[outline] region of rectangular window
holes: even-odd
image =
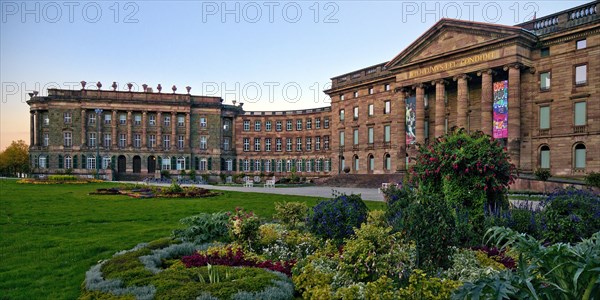
[[[170,149],[170,135],[163,135],[163,147],[165,150]]]
[[[386,91],[390,91],[390,84],[385,84],[384,87],[385,92]]]
[[[207,170],[207,166],[208,164],[206,159],[203,158],[200,160],[199,171],[203,171]]]
[[[153,148],[157,147],[156,146],[156,135],[152,134],[151,133],[148,137],[148,147]]]
[[[548,57],[550,54],[550,49],[549,47],[545,47],[545,48],[540,49],[540,56],[543,57]]]
[[[353,143],[354,145],[358,145],[359,143],[359,131],[358,129],[354,129],[353,134]]]
[[[207,137],[205,136],[200,136],[200,145],[199,145],[201,150],[206,150],[207,148]],[[229,139],[225,137],[224,142],[227,141],[227,147],[229,147]]]
[[[185,123],[185,116],[178,116],[177,119],[177,123],[178,127],[184,127]]]
[[[257,152],[261,151],[261,142],[260,138],[255,138],[254,141],[254,151]]]
[[[550,167],[550,152],[549,148],[544,149],[544,147],[542,147],[542,149],[540,152],[540,167],[543,169],[549,169]]]
[[[315,137],[315,151],[320,151],[321,149],[321,137],[317,136],[319,137]]]
[[[47,168],[47,158],[44,156],[40,156],[39,159],[39,168],[43,168],[43,169]]]
[[[265,141],[265,151],[270,152],[271,150],[271,138],[266,138]]]
[[[299,137],[297,139],[296,147],[296,151],[302,151],[302,139],[303,138]]]
[[[586,125],[587,121],[586,106],[586,102],[577,102],[575,103],[574,112],[574,125],[577,126],[581,126]]]
[[[344,109],[340,109],[339,112],[339,119],[340,121],[344,121],[345,117],[345,113]]]
[[[149,125],[151,126],[155,126],[156,124],[156,116],[154,115],[149,115]]]
[[[391,112],[391,103],[388,99],[387,101],[384,101],[384,114],[390,114]]]
[[[134,139],[133,143],[134,142],[133,146],[136,148],[140,148],[141,146],[141,138],[140,134],[134,134]]]
[[[271,121],[266,121],[265,124],[265,130],[267,131],[271,131],[272,129],[272,125]]]
[[[63,135],[63,141],[64,147],[68,148],[72,147],[72,133],[70,132],[64,132]]]
[[[286,151],[290,152],[291,150],[292,152],[292,140],[291,138],[287,138],[286,141]]]
[[[587,43],[586,39],[581,39],[583,40],[578,40],[576,43],[576,48],[577,50],[584,49],[587,47]]]
[[[201,128],[206,128],[207,126],[207,121],[206,117],[200,117],[199,123]]]
[[[346,98],[345,97],[343,94],[339,96],[340,101],[342,101]]]
[[[261,161],[257,159],[256,161],[255,159],[254,166],[254,170],[256,171],[260,171],[261,169]]]
[[[296,126],[296,130],[299,131],[303,130],[302,129],[302,120],[297,120]]]
[[[429,137],[429,121],[427,118],[424,123],[424,131],[425,139],[428,139]]]
[[[162,165],[161,169],[164,170],[170,170],[171,168],[171,159],[168,157],[163,157],[161,166]]]
[[[107,148],[111,146],[112,141],[112,137],[110,133],[105,133],[103,136],[103,147],[105,147]]]
[[[142,120],[142,118],[141,114],[135,114],[134,117],[134,125],[140,125]]]
[[[49,133],[43,133],[43,145],[44,147],[48,147],[49,145]]]
[[[587,83],[587,65],[580,65],[575,67],[575,85],[583,85]]]
[[[164,116],[163,119],[163,123],[165,127],[170,127],[171,121],[171,117],[169,116]]]
[[[104,124],[108,125],[111,124],[112,120],[112,115],[110,113],[106,113],[105,115],[104,113]]]
[[[127,115],[125,114],[120,114],[119,117],[119,124],[124,125],[127,123]]]
[[[542,72],[544,73],[540,73],[540,89],[543,90],[549,90],[551,86],[551,72]]]
[[[94,113],[89,113],[88,116],[88,124],[92,125],[96,124],[96,114]]]
[[[324,119],[324,127],[325,129],[329,128],[329,123],[330,125],[329,119],[328,117]]]
[[[368,89],[369,96],[370,94],[371,96],[374,92],[374,89],[372,87]]]
[[[384,128],[384,142],[386,142],[386,143],[391,141],[391,136],[390,125],[385,125]]]
[[[92,156],[87,158],[87,169],[96,169],[96,158]]]
[[[267,160],[269,159],[265,160],[264,164],[264,168],[265,172],[272,172],[271,160]]]
[[[249,152],[249,138],[243,138],[243,150],[247,152],[248,150]]]
[[[306,120],[306,128],[307,130],[311,130],[312,128],[312,118],[311,120],[310,118]]]
[[[340,131],[339,134],[339,145],[341,146],[345,146],[345,133],[344,131]]]
[[[281,130],[282,132],[282,121],[276,121],[276,131],[280,132]]]
[[[323,137],[324,143],[324,148],[325,150],[329,150],[330,147],[329,146],[330,143],[329,142],[330,138],[329,140],[329,136],[325,136]]]
[[[259,132],[261,131],[261,121],[255,121],[254,127],[254,131]]]
[[[316,129],[320,129],[321,127],[321,120],[320,118],[316,118],[315,121],[315,127]]]
[[[292,120],[287,120],[286,123],[286,129],[287,131],[291,131],[293,128]]]
[[[226,159],[226,171],[232,171],[233,169],[233,163],[232,159],[228,159],[227,161]]]
[[[355,98],[359,97],[359,92],[357,91],[355,91],[353,95],[354,95],[354,99]]]
[[[119,134],[119,146],[120,148],[124,148],[126,145],[126,134]]]
[[[250,131],[250,121],[248,120],[244,120],[243,123],[243,131]]]
[[[374,106],[373,104],[369,104],[368,107],[368,116],[373,116],[374,114]]]
[[[312,151],[312,139],[311,137],[307,137],[305,138],[306,144],[306,151]]]
[[[539,122],[540,129],[549,129],[550,127],[550,106],[541,106],[539,112],[540,124]]]
[[[228,151],[230,150],[230,139],[229,137],[225,137],[223,140],[223,150]]]
[[[319,159],[315,161],[315,172],[321,172],[322,170],[322,164],[320,159]]]
[[[373,127],[369,127],[368,130],[368,142],[369,144],[373,144],[374,142],[374,129]]]
[[[584,169],[586,166],[586,148],[581,145],[578,145],[575,149],[575,168],[580,169]]]
[[[280,151],[278,152],[282,151],[282,139],[280,138],[276,138],[276,151]]]
[[[88,133],[88,146],[91,147],[95,147],[96,145],[96,134],[95,132],[92,132]]]
[[[72,116],[71,112],[65,112],[64,115],[64,123],[66,124],[70,124],[72,121]]]
[[[185,138],[184,135],[178,135],[178,140],[177,145],[178,149],[183,149],[184,147],[184,142]]]
[[[353,116],[354,120],[357,120],[359,117],[359,109],[358,107],[354,107],[353,110]]]
[[[111,158],[107,156],[102,158],[102,169],[108,169],[110,165],[111,159]]]

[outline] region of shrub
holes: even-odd
[[[238,207],[233,214],[230,214],[229,219],[229,230],[230,234],[234,241],[236,241],[243,245],[247,246],[248,248],[252,248],[253,243],[258,239],[258,229],[260,225],[260,221],[256,215],[252,212],[246,212],[241,208]]]
[[[415,194],[412,189],[405,185],[399,187],[392,185],[387,188],[382,190],[386,204],[386,212],[385,216],[389,224],[397,231],[405,230],[405,226],[404,222],[407,216],[407,211],[409,204],[415,201]]]
[[[331,285],[334,281],[334,277],[339,278],[337,274],[338,265],[340,260],[340,256],[337,248],[331,242],[326,242],[325,246],[320,248],[313,254],[304,259],[299,261],[292,270],[292,277],[296,290],[301,294],[303,299],[330,299],[333,295],[333,291]]]
[[[76,176],[72,175],[48,175],[48,180],[53,181],[75,181],[79,179]]]
[[[415,269],[409,280],[409,284],[406,288],[400,289],[398,299],[417,300],[423,299],[436,300],[449,299],[455,289],[461,286],[461,282],[447,279],[443,279],[435,277],[431,277],[421,270]]]
[[[459,249],[452,256],[452,263],[451,267],[444,271],[444,275],[448,278],[453,280],[457,280],[462,282],[467,281],[475,281],[499,272],[500,268],[496,265],[492,266],[490,265],[486,265],[480,260],[478,254],[477,256],[478,251],[467,249]],[[488,256],[484,254],[484,256]]]
[[[600,230],[600,196],[589,190],[578,190],[580,189],[570,188],[557,190],[548,196],[542,203],[543,210],[542,215],[543,237],[550,242],[565,242],[574,243],[579,241],[584,238],[588,238],[594,233]]]
[[[546,181],[552,176],[550,170],[548,169],[536,169],[534,173],[535,178],[538,180],[542,181]]]
[[[169,171],[167,170],[161,170],[160,175],[161,173],[161,178],[171,178],[171,175]]]
[[[591,172],[585,177],[585,181],[587,185],[598,188],[600,188],[600,171],[599,173]]]
[[[411,203],[407,211],[406,221],[407,237],[416,243],[417,255],[417,267],[432,273],[437,272],[438,268],[447,268],[449,265],[449,257],[451,253],[451,247],[454,243],[455,222],[451,212],[447,205],[439,196],[427,195],[419,195],[419,201]]]
[[[494,226],[501,226],[510,228],[519,232],[528,234],[537,238],[541,238],[541,234],[542,230],[541,225],[541,211],[537,208],[532,207],[533,202],[524,201],[507,210],[501,210],[487,215],[485,220],[486,228],[490,228]]]
[[[362,223],[366,221],[368,209],[362,200],[359,195],[342,195],[332,199],[322,201],[313,207],[312,213],[308,216],[307,223],[310,231],[314,234],[321,237],[329,239],[333,239],[340,243],[343,239],[348,237],[354,233],[354,228],[358,228]]]
[[[293,229],[301,222],[305,220],[307,215],[308,209],[306,203],[300,202],[279,202],[275,203],[275,213],[273,216],[274,219],[277,219],[290,228]]]
[[[367,224],[369,224],[380,227],[387,227],[388,225],[386,217],[386,211],[382,210],[372,210],[374,211],[369,211],[367,218]]]
[[[180,222],[188,227],[181,229],[173,230],[173,236],[180,239],[185,242],[192,242],[198,244],[217,241],[226,241],[228,237],[228,228],[229,216],[225,213],[214,213],[210,214],[206,213],[202,213],[197,215],[181,219]]]
[[[394,281],[384,275],[385,276],[379,277],[376,281],[365,283],[361,282],[352,284],[346,287],[342,287],[337,290],[335,294],[335,299],[352,299],[385,300],[400,299],[400,296],[394,284]]]
[[[356,282],[370,282],[375,281],[382,276],[386,276],[395,280],[402,281],[415,264],[415,246],[403,242],[399,233],[391,234],[392,227],[379,227],[369,224],[363,224],[360,228],[356,230],[355,235],[346,241],[343,254],[340,265],[340,269],[344,276],[351,279]]]

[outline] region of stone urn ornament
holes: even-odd
[[[161,93],[162,89],[161,83],[160,85],[159,83],[157,87],[158,93]]]
[[[116,91],[118,87],[117,83],[114,81],[113,82],[112,87],[114,92],[115,91]]]
[[[191,88],[190,86],[186,86],[187,94],[190,94]]]
[[[100,90],[102,86],[102,84],[99,80],[96,85],[98,88],[98,90]]]
[[[147,84],[143,84],[142,87],[143,87],[143,91],[146,92],[147,92],[148,85]]]
[[[174,84],[172,87],[173,94],[174,93],[175,94],[177,90],[177,88]]]
[[[81,81],[80,83],[82,87],[82,90],[86,90],[85,89],[87,82],[85,81]]]
[[[130,93],[133,85],[132,83],[128,83],[127,86]]]

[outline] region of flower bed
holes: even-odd
[[[90,195],[126,195],[135,198],[152,198],[156,197],[169,198],[199,198],[215,196],[221,194],[206,189],[195,187],[182,187],[175,183],[169,187],[163,187],[143,185],[128,185],[106,189],[97,189],[96,192],[91,192]]]

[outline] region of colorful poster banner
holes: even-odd
[[[504,138],[508,138],[508,80],[503,80],[505,81],[494,82],[493,85],[493,138],[498,139]]]
[[[416,122],[416,96],[411,96],[406,99],[406,118],[405,122],[406,142],[407,145],[414,144],[416,143],[416,133],[415,135],[416,130],[415,126]]]

